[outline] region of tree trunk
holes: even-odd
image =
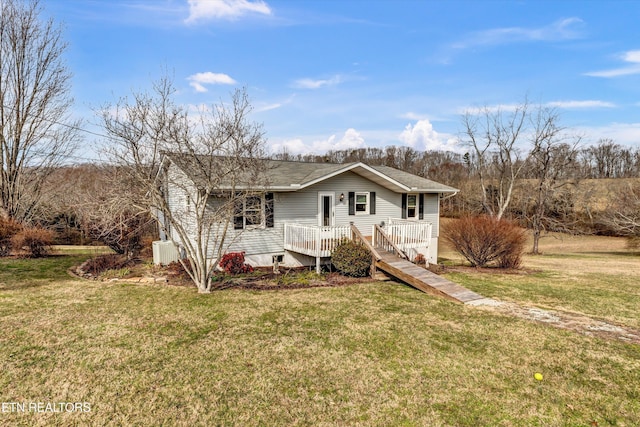
[[[532,254],[536,255],[540,255],[539,249],[539,245],[540,235],[541,235],[540,230],[534,230],[533,235],[533,245]]]

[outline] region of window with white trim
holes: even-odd
[[[264,198],[259,195],[251,195],[246,198],[244,202],[244,214],[245,228],[256,227],[260,227],[264,225]]]
[[[363,215],[369,213],[369,192],[355,192],[355,211],[356,215],[362,214]]]
[[[256,194],[246,196],[236,202],[234,216],[234,229],[270,228],[274,226],[273,211],[273,193],[267,193],[263,194]]]
[[[406,217],[409,218],[416,218],[418,214],[418,195],[416,194],[408,194],[407,197],[407,213]]]

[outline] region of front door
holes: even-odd
[[[335,222],[334,196],[334,192],[318,192],[318,226],[334,226]]]

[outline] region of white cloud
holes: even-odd
[[[253,1],[247,0],[188,0],[189,6],[189,15],[185,22],[192,23],[200,20],[215,19],[228,19],[233,20],[250,13],[269,15],[273,14],[270,8],[264,1],[260,0]]]
[[[295,93],[285,99],[278,102],[267,103],[263,102],[259,103],[256,103],[255,112],[264,112],[273,110],[278,109],[284,106],[293,102],[295,98]]]
[[[582,36],[580,28],[583,24],[583,20],[576,17],[572,17],[557,21],[545,26],[536,28],[516,27],[508,27],[491,29],[473,33],[463,40],[454,44],[453,47],[457,49],[463,49],[485,45],[495,45],[526,41],[558,41],[576,39]]]
[[[310,143],[305,143],[302,139],[298,138],[287,140],[277,143],[271,144],[271,150],[275,153],[285,151],[291,154],[323,154],[330,150],[341,150],[362,148],[366,146],[365,141],[361,134],[353,128],[348,128],[340,139],[334,134],[326,139],[316,140]]]
[[[585,126],[575,128],[579,133],[584,135],[590,140],[586,143],[592,143],[604,138],[611,139],[616,143],[632,147],[637,147],[640,140],[640,123],[611,123],[605,126],[589,127]]]
[[[307,89],[318,89],[324,87],[337,85],[343,81],[342,76],[337,75],[327,79],[313,79],[307,78],[299,79],[294,82],[292,86],[296,88]]]
[[[629,62],[636,63],[640,63],[640,50],[635,50],[633,51],[628,51],[624,53],[622,57],[624,61]]]
[[[282,107],[283,103],[274,103],[272,104],[263,104],[256,107],[255,111],[258,112],[263,112],[277,109]]]
[[[325,141],[319,141],[313,144],[322,152],[330,150],[341,150],[365,147],[365,140],[354,128],[350,128],[345,131],[344,135],[341,139],[337,139],[335,135],[333,135]]]
[[[426,115],[416,113],[412,112],[406,112],[408,113],[404,113],[399,116],[401,118],[411,120],[416,120],[414,121],[421,120],[427,118]]]
[[[548,102],[546,105],[550,107],[566,109],[574,109],[597,108],[614,108],[617,106],[611,102],[596,100],[571,100],[567,101],[556,101]]]
[[[234,85],[237,82],[232,78],[226,74],[221,73],[205,72],[202,73],[197,73],[188,77],[189,84],[198,92],[207,92],[208,90],[204,85],[216,84]]]
[[[407,145],[417,150],[445,150],[456,151],[456,138],[449,135],[439,133],[434,130],[432,124],[427,119],[417,121],[414,125],[408,124],[399,136],[400,140]]]
[[[541,105],[544,107],[548,107],[564,109],[578,109],[601,108],[616,108],[615,104],[607,101],[597,100],[566,100],[562,101],[551,101]],[[460,114],[479,115],[496,113],[501,112],[507,113],[516,111],[522,109],[522,104],[496,104],[498,105],[493,105],[478,107],[471,107],[461,108],[457,111]],[[539,107],[536,105],[528,105],[530,110],[537,108]]]
[[[504,112],[513,112],[523,107],[521,104],[499,104],[495,105],[478,107],[477,106],[471,107],[464,107],[459,109],[458,112],[459,114],[480,115],[489,113]]]
[[[286,152],[290,154],[307,154],[312,152],[311,148],[304,143],[301,138],[296,138],[292,139],[288,139],[281,142],[274,143],[270,144],[271,151],[274,153]]]
[[[630,65],[623,67],[605,70],[589,72],[585,73],[586,76],[608,78],[620,77],[629,75],[640,74],[640,50],[635,50],[631,51],[628,51],[619,56],[621,60],[630,64]]]

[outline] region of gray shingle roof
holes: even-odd
[[[457,192],[458,190],[452,187],[415,175],[401,170],[386,166],[371,166],[372,168],[385,175],[411,188],[422,190],[421,192]]]
[[[459,190],[388,166],[370,166],[360,162],[340,164],[328,163],[312,163],[262,159],[267,172],[268,180],[267,188],[276,191],[296,191],[342,173],[350,171],[364,177],[396,192],[410,192],[453,193]],[[204,178],[198,174],[202,169],[202,164],[206,167],[216,167],[216,159],[202,156],[197,158],[179,153],[162,153],[191,179],[197,185],[202,187]]]

